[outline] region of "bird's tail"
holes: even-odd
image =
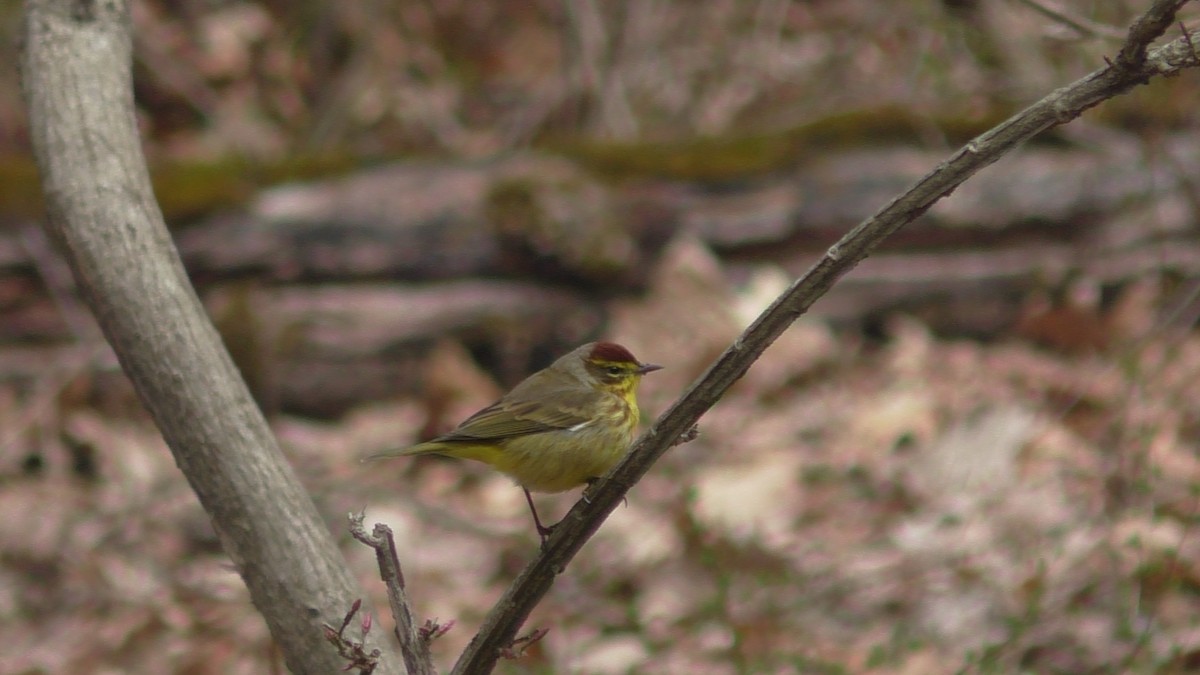
[[[389,449],[365,457],[360,461],[367,462],[392,458],[428,454],[436,454],[442,450],[442,445],[434,443],[422,443],[413,446]]]

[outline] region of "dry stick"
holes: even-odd
[[[429,645],[434,635],[444,631],[441,627],[427,624],[424,632],[417,628],[407,597],[406,586],[396,549],[392,530],[384,524],[376,524],[371,534],[366,533],[363,523],[365,515],[361,512],[349,514],[350,532],[354,538],[372,548],[375,552],[381,578],[387,586],[390,610],[397,623],[395,633],[400,643],[401,652],[409,675],[432,675],[436,673],[430,654]]]
[[[1179,38],[1138,60],[1139,47],[1127,43],[1116,63],[1056,91],[966,145],[873,216],[858,225],[765,310],[668,411],[635,444],[629,453],[589,496],[590,501],[579,501],[556,527],[538,556],[524,569],[495,606],[452,670],[453,675],[472,675],[491,672],[495,662],[558,575],[651,465],[686,433],[783,331],[835,282],[869,254],[880,242],[919,216],[969,177],[1024,141],[1049,128],[1066,123],[1092,107],[1156,76],[1169,75],[1200,64],[1187,37]],[[1131,40],[1153,41],[1161,32],[1145,29],[1147,25],[1166,27],[1172,22],[1158,19],[1183,4],[1177,1],[1156,3],[1146,14],[1156,20],[1140,19],[1131,32]],[[1200,32],[1194,32],[1189,40],[1200,41]]]

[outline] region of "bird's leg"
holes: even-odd
[[[547,537],[553,532],[553,526],[547,527],[542,524],[537,513],[530,491],[527,489],[523,488],[524,493],[535,523],[539,535],[544,546]]]

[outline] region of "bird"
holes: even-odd
[[[614,466],[629,449],[641,417],[635,393],[643,376],[663,367],[639,361],[628,348],[613,342],[601,341],[584,344],[524,379],[500,399],[470,416],[452,431],[411,447],[387,450],[367,457],[364,461],[407,456],[438,455],[480,461],[511,477],[523,490],[543,545],[554,527],[541,523],[530,492],[556,493],[594,482]]]

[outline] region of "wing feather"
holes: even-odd
[[[515,437],[571,428],[586,423],[592,419],[596,407],[603,392],[575,388],[546,391],[540,400],[524,400],[520,397],[509,396],[474,414],[454,430],[435,440],[444,442],[487,441],[498,441]]]

